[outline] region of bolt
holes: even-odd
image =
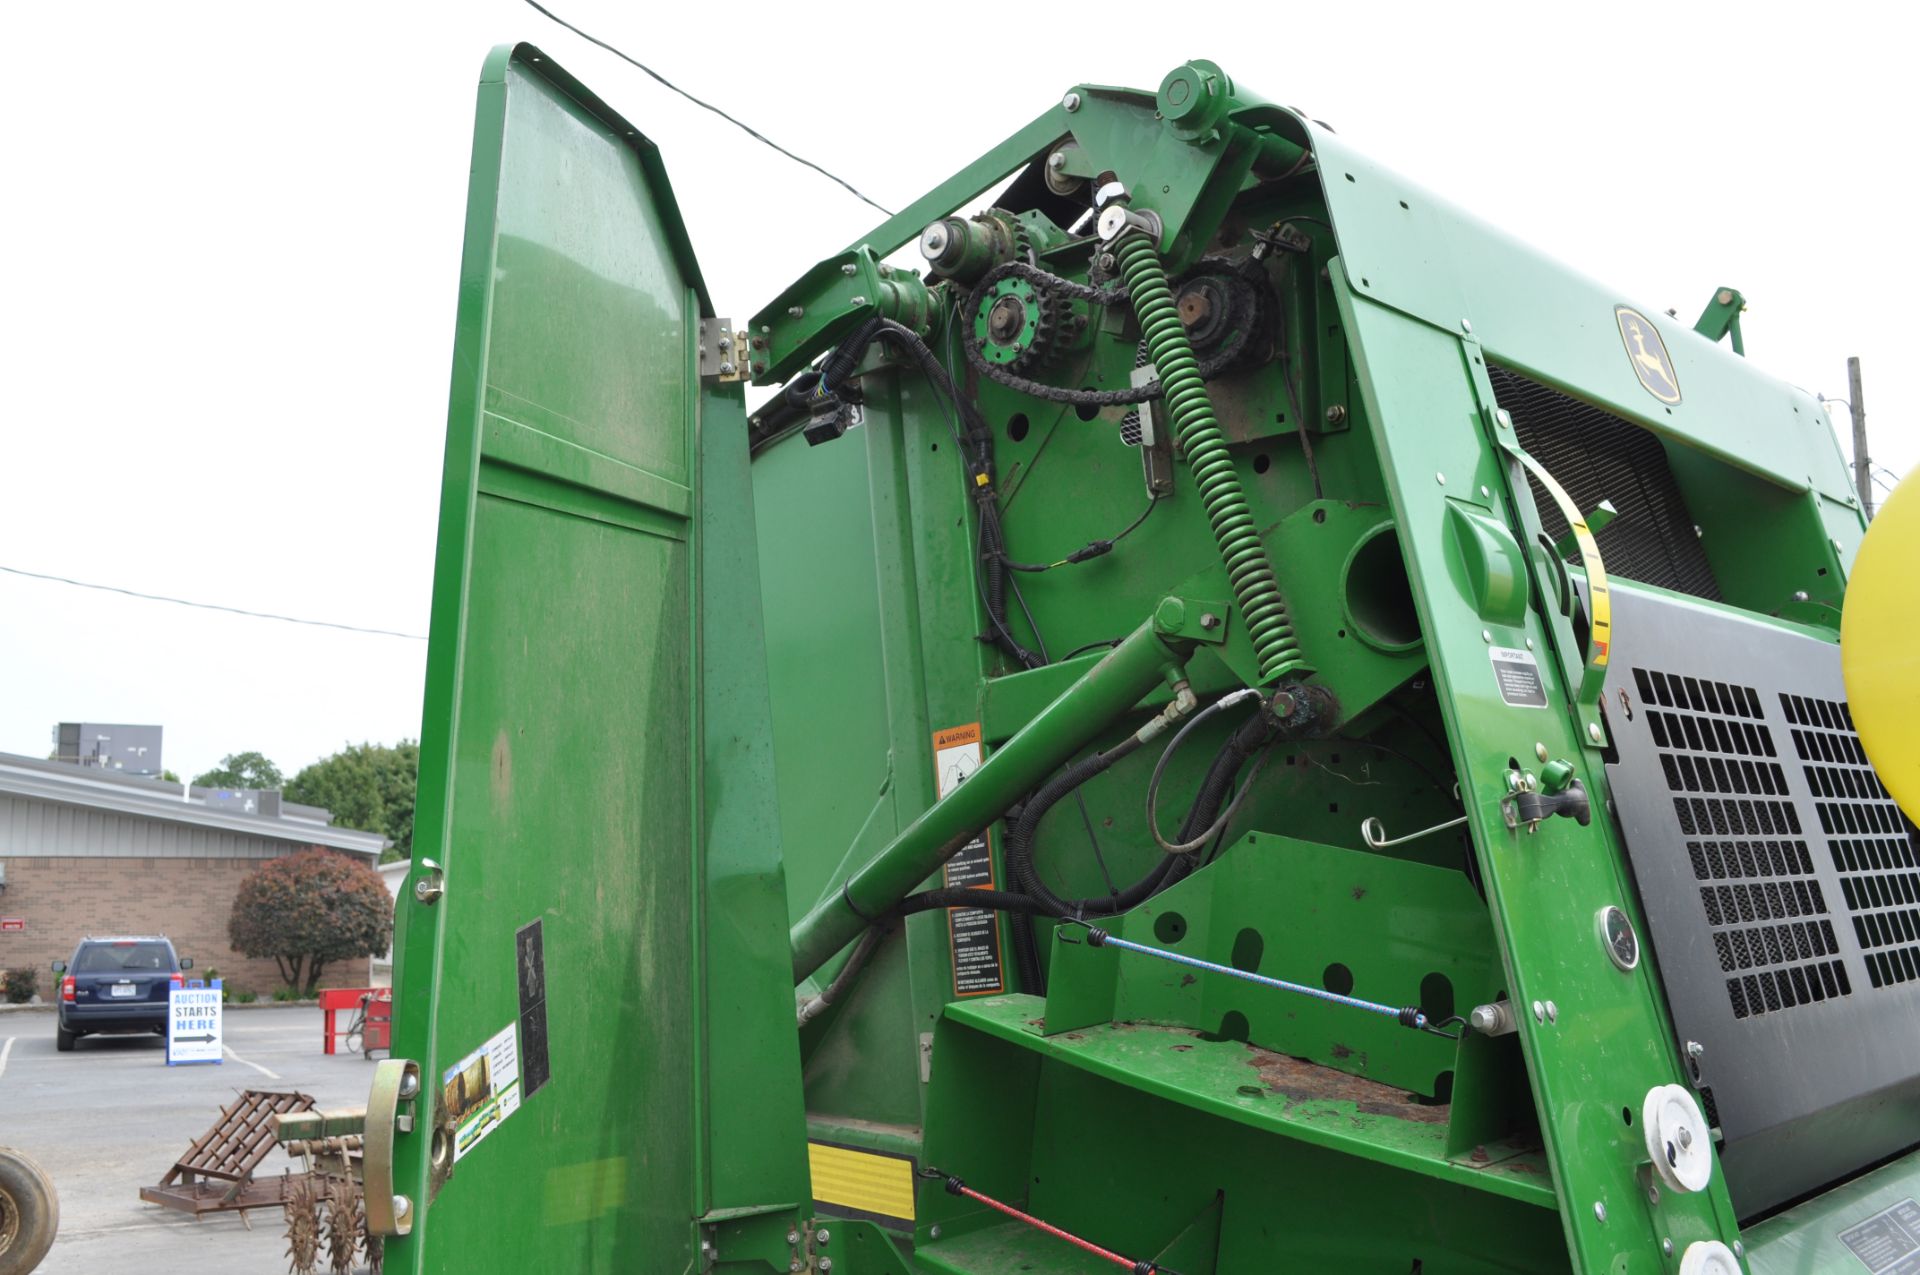
[[[1114,255],[1110,253],[1102,253],[1098,259],[1098,264],[1103,272],[1110,272],[1115,268],[1117,263]]]
[[[752,341],[752,348],[756,350],[764,350],[768,343],[762,338],[755,337]]]
[[[1674,1249],[1673,1241],[1669,1238],[1662,1237],[1661,1246],[1661,1250],[1664,1256],[1672,1257]]]
[[[771,330],[770,325],[762,325],[761,330],[762,334],[770,334]]]
[[[1332,404],[1325,411],[1325,418],[1329,424],[1339,424],[1345,422],[1347,415],[1347,410],[1343,404]]]
[[[1733,298],[1731,290],[1723,289],[1716,294],[1716,299],[1718,304],[1723,305],[1731,304]]]
[[[431,905],[444,894],[444,887],[437,876],[422,876],[415,884],[414,893],[417,901],[426,905]]]
[[[797,1245],[800,1240],[800,1236],[797,1230],[790,1230],[787,1235],[786,1242],[790,1245]]]
[[[1548,750],[1544,742],[1536,742],[1535,748],[1535,752],[1537,759],[1543,762],[1548,759]]]
[[[1650,1183],[1647,1192],[1649,1204],[1658,1205],[1660,1197],[1660,1193],[1657,1185]]]
[[[789,1269],[790,1273],[796,1273],[800,1272],[804,1269],[802,1262],[796,1258],[790,1262]]]
[[[1525,638],[1525,645],[1526,649],[1530,650],[1534,649],[1534,641],[1531,637]]]
[[[818,1264],[818,1270],[824,1273],[831,1270],[833,1265],[831,1257],[820,1257]]]
[[[1510,413],[1505,409],[1496,409],[1495,416],[1497,424],[1502,428],[1512,428],[1512,419]]]
[[[414,1073],[410,1071],[403,1074],[398,1089],[400,1099],[411,1099],[418,1094],[420,1087],[419,1077]]]
[[[1461,327],[1464,333],[1472,333],[1472,325],[1469,319],[1463,317],[1461,321]]]
[[[1445,485],[1446,478],[1443,472],[1436,472],[1436,482],[1441,485]]]
[[[1063,152],[1056,151],[1048,157],[1048,169],[1057,172],[1064,170],[1067,161]]]
[[[1601,743],[1604,738],[1604,733],[1600,725],[1597,723],[1590,723],[1588,729],[1588,735],[1590,740],[1595,743]]]
[[[723,361],[718,368],[721,375],[731,375],[735,373],[736,369],[736,365],[731,361]]]
[[[392,1211],[396,1219],[404,1219],[410,1214],[412,1206],[409,1198],[401,1194],[395,1194],[392,1198]]]
[[[830,1239],[830,1234],[827,1229],[822,1228],[816,1232],[815,1239],[817,1243],[822,1244],[828,1243]]]
[[[1481,637],[1482,636],[1483,642],[1490,644],[1493,639],[1490,630],[1483,629]]]
[[[1531,1007],[1537,1022],[1545,1022],[1545,1008],[1542,1001],[1534,1000]]]
[[[731,347],[731,340],[723,334],[722,338],[716,342],[716,350],[723,355],[729,352]]]
[[[1740,1257],[1744,1257],[1744,1247],[1743,1242],[1736,1240],[1731,1246],[1735,1256]]]
[[[757,375],[762,374],[766,371],[767,365],[763,362],[757,362],[752,365],[753,372]]]
[[[1479,490],[1483,498],[1490,499],[1492,494],[1489,487],[1485,485],[1482,485]]]
[[[790,318],[797,319],[804,317],[804,307],[798,305],[790,306],[787,312]]]
[[[1081,105],[1081,96],[1076,92],[1069,92],[1064,98],[1062,103],[1064,110],[1070,113],[1077,111]]]
[[[856,296],[851,299],[851,304],[855,306],[865,305],[868,299],[864,296]]]
[[[1803,591],[1795,591],[1792,595],[1792,600],[1796,602],[1806,602],[1809,598],[1809,593]]]
[[[1690,1127],[1682,1125],[1678,1132],[1678,1142],[1683,1150],[1690,1149],[1693,1139]]]
[[[1600,1223],[1604,1224],[1607,1220],[1607,1211],[1603,1202],[1596,1201],[1593,1207],[1596,1218]]]
[[[1545,1002],[1547,1018],[1549,1022],[1557,1022],[1557,1006],[1551,999]]]
[[[1206,612],[1201,615],[1199,623],[1203,630],[1211,630],[1217,627],[1220,622],[1219,617],[1210,612]]]
[[[1697,539],[1702,538],[1704,534],[1702,528],[1697,524],[1693,526],[1693,531]]]
[[[841,268],[843,275],[851,277],[857,274],[857,266],[852,263],[845,263]]]
[[[937,1224],[930,1227],[929,1236],[933,1239],[938,1239],[941,1234],[941,1227]]]
[[[1685,1051],[1688,1057],[1697,1060],[1704,1054],[1704,1047],[1700,1042],[1689,1040],[1685,1046]]]

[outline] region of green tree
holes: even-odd
[[[159,778],[164,781],[172,783],[181,783],[180,777],[170,769],[163,768],[160,774]]]
[[[339,852],[314,848],[267,861],[241,881],[229,918],[229,934],[232,947],[249,957],[274,959],[285,982],[312,995],[327,964],[373,955],[388,949],[392,938],[393,900],[377,872],[363,862]]]
[[[336,825],[384,834],[395,843],[383,858],[387,861],[410,857],[419,759],[418,741],[404,740],[392,747],[367,743],[346,746],[339,752],[303,768],[284,788],[285,800],[327,808]]]
[[[273,762],[257,751],[249,751],[225,756],[217,767],[195,777],[192,782],[196,786],[211,788],[272,790],[280,788],[284,782],[282,772]]]

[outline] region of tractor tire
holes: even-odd
[[[34,1161],[20,1152],[0,1148],[0,1275],[27,1275],[39,1265],[53,1243],[58,1225],[58,1199],[51,1181]]]

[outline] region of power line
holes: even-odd
[[[535,0],[526,0],[529,6],[559,25],[637,68],[660,84],[698,106],[718,116],[787,158],[828,178],[864,202],[890,217],[895,214],[843,179],[821,166],[786,149],[720,108],[693,95],[618,48],[586,32],[550,11]]]
[[[141,592],[120,587],[88,582],[0,565],[0,570],[14,575],[118,594],[140,599],[171,603],[194,608],[218,611],[250,617],[373,635],[389,636],[413,640],[427,641],[425,635],[288,616]]]

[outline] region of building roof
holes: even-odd
[[[245,812],[237,808],[208,806],[206,799],[218,790],[0,752],[0,794],[298,844],[322,846],[376,857],[391,841],[379,834],[332,826],[329,810],[282,801],[278,816]]]

